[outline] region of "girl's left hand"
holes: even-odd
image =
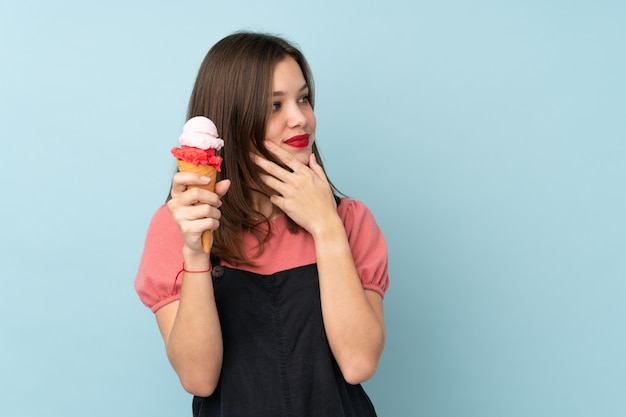
[[[327,222],[332,221],[337,217],[336,204],[330,184],[322,168],[317,162],[313,153],[309,158],[309,167],[296,159],[293,155],[270,142],[265,142],[267,149],[294,172],[291,172],[257,154],[251,155],[255,163],[268,174],[261,174],[262,181],[278,193],[270,197],[271,202],[283,211],[294,221],[310,233],[314,235],[324,229]]]

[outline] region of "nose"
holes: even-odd
[[[291,107],[289,111],[287,123],[290,128],[303,127],[307,124],[307,118],[304,112],[296,102]]]

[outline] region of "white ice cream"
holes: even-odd
[[[188,120],[183,127],[183,131],[179,138],[180,146],[189,146],[205,150],[211,148],[219,151],[224,145],[223,140],[219,138],[216,126],[211,120],[203,116],[197,116]]]

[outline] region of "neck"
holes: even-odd
[[[276,217],[282,213],[276,206],[275,207],[268,197],[262,194],[254,192],[252,198],[252,202],[254,209],[261,213],[270,220]]]

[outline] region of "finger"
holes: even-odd
[[[186,205],[199,204],[197,203],[208,204],[217,207],[221,207],[221,201],[219,197],[215,192],[202,188],[198,186],[191,185],[187,190],[179,194],[176,199],[179,200],[179,204],[184,206]]]
[[[255,164],[259,167],[264,171],[272,176],[284,181],[288,179],[291,172],[285,169],[257,154],[251,154],[250,156]]]
[[[188,207],[188,214],[189,218],[193,220],[204,219],[212,219],[219,220],[221,217],[221,212],[218,208],[208,204],[200,204]]]
[[[296,159],[292,154],[278,146],[276,146],[271,142],[265,140],[264,144],[266,148],[284,164],[294,171],[304,166],[301,162]]]
[[[172,212],[175,221],[180,224],[188,222],[193,222],[204,219],[212,219],[219,220],[221,217],[221,212],[219,209],[207,204],[201,204],[193,206],[183,206]]]
[[[319,177],[325,180],[326,182],[327,178],[323,169],[318,163],[314,154],[312,152],[309,158],[309,168]]]
[[[195,173],[183,172],[178,172],[173,175],[171,194],[173,198],[174,197],[183,192],[191,185],[205,185],[210,182],[210,178]]]
[[[270,200],[275,206],[284,211],[285,211],[285,201],[286,201],[284,197],[276,195],[272,195],[274,196],[270,196]]]
[[[194,240],[199,239],[204,231],[208,230],[215,231],[219,226],[219,220],[212,218],[204,218],[193,221],[184,222],[180,223],[179,227],[181,232],[186,239],[190,238]]]
[[[188,172],[176,172],[173,177],[173,183],[177,185],[204,185],[210,183],[210,178],[196,173]]]
[[[231,181],[229,179],[225,179],[216,183],[215,190],[215,192],[220,198],[224,196],[229,189],[231,185]]]
[[[273,176],[264,174],[259,174],[260,177],[264,184],[276,191],[279,195],[284,195],[287,190],[286,184],[282,181]]]

